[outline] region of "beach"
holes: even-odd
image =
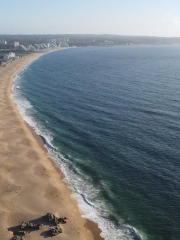
[[[34,231],[27,235],[25,239],[35,239],[37,240],[45,238],[49,227],[42,217],[49,211],[60,217],[67,217],[68,219],[66,224],[61,225],[62,233],[53,239],[82,239],[86,240],[97,239],[101,239],[100,232],[96,224],[82,218],[76,202],[71,196],[70,190],[66,187],[63,181],[59,170],[48,157],[41,143],[41,139],[36,136],[32,129],[29,128],[21,117],[14,103],[11,98],[11,87],[15,76],[23,67],[36,58],[40,57],[43,53],[36,53],[22,57],[4,67],[0,67],[0,156],[0,239],[4,240],[13,238],[13,231],[16,226],[20,225],[22,221],[33,221],[44,224],[41,230]]]

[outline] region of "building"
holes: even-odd
[[[29,45],[27,49],[30,51],[36,51],[36,48],[31,45]]]
[[[28,49],[23,45],[19,45],[18,48],[20,51],[28,51]]]
[[[11,52],[9,53],[7,55],[7,53],[3,55],[2,60],[4,62],[6,62],[11,59],[15,58],[15,53]]]
[[[60,43],[59,42],[59,47],[69,47],[69,46],[65,41]]]
[[[16,42],[15,40],[14,45],[15,48],[19,46],[19,42]]]
[[[7,45],[7,41],[3,40],[5,39],[0,39],[0,44],[5,45]]]
[[[39,45],[38,44],[34,44],[34,48],[37,50],[39,50]]]

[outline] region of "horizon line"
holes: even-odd
[[[39,34],[35,33],[37,34],[29,33],[30,34],[24,33],[26,34],[22,33],[18,33],[14,34],[8,33],[2,33],[4,34],[0,34],[0,36],[5,36],[3,35],[12,36],[26,36],[35,35],[33,36],[42,35],[50,35],[48,36],[57,35],[84,35],[91,36],[89,35],[98,36],[110,36],[127,37],[147,37],[154,38],[152,37],[159,38],[180,38],[180,36],[161,36],[151,35],[153,36],[149,35],[125,35],[121,34],[123,35],[115,34],[105,34],[107,33],[102,34],[98,34],[88,33],[89,34],[83,33],[50,33],[52,34],[47,33]]]

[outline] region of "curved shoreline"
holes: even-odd
[[[101,232],[97,225],[88,220],[82,218],[76,202],[71,196],[70,191],[62,181],[59,172],[59,168],[50,162],[43,148],[40,148],[37,139],[36,133],[32,134],[33,131],[30,132],[11,98],[11,88],[15,75],[26,65],[45,53],[36,53],[24,57],[9,64],[5,67],[0,69],[0,82],[1,86],[0,93],[0,114],[1,118],[0,123],[0,163],[1,169],[0,174],[1,182],[0,187],[1,189],[0,193],[1,197],[0,202],[0,218],[3,223],[0,227],[0,231],[1,239],[8,239],[12,236],[12,232],[6,230],[17,225],[24,220],[31,220],[39,218],[47,212],[52,212],[58,215],[61,214],[66,215],[69,219],[68,223],[62,226],[64,233],[54,239],[59,239],[63,237],[66,239],[85,239],[89,240],[94,239],[102,239],[99,234]],[[31,233],[29,238],[42,239],[39,231]]]
[[[102,240],[105,239],[100,236],[100,235],[102,231],[101,230],[98,226],[98,224],[88,219],[86,219],[86,223],[84,225],[85,228],[91,231],[93,235],[95,240]],[[45,144],[44,140],[42,136],[37,134],[31,126],[26,123],[27,127],[31,132],[32,136],[34,137],[41,148],[46,152],[47,152],[47,150],[44,145],[45,145]],[[64,177],[64,175],[61,170],[51,158],[49,158],[49,162],[50,160],[51,162],[54,167],[59,173],[61,177],[62,180]]]

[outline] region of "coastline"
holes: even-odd
[[[93,235],[95,240],[102,240],[105,239],[100,236],[100,235],[102,231],[101,230],[98,226],[97,223],[94,222],[90,220],[86,219],[86,221],[84,225],[85,228],[91,231]],[[39,145],[43,150],[44,151],[47,153],[47,150],[45,146],[44,145],[45,143],[42,136],[38,135],[31,126],[26,123],[27,128],[29,129],[32,135],[35,139]],[[56,170],[58,172],[59,172],[61,179],[65,178],[64,177],[64,175],[61,170],[53,160],[47,156],[47,157],[52,164]]]
[[[33,53],[35,54],[25,56],[19,59],[3,68],[0,68],[0,83],[2,87],[0,91],[0,116],[2,116],[0,122],[0,165],[1,167],[0,176],[2,184],[0,184],[1,189],[0,212],[0,218],[3,223],[0,227],[0,235],[2,239],[10,239],[13,235],[10,228],[17,225],[24,220],[32,220],[37,219],[48,212],[52,212],[60,216],[67,216],[69,220],[62,228],[64,233],[54,238],[59,240],[62,236],[66,239],[85,239],[89,240],[94,239],[98,240],[103,239],[100,235],[101,231],[98,227],[96,223],[90,221],[82,218],[76,202],[71,196],[70,190],[66,187],[62,180],[63,176],[59,168],[46,154],[46,150],[41,137],[37,135],[31,127],[27,125],[20,115],[16,106],[11,97],[11,88],[15,75],[26,65],[46,53]],[[40,232],[38,231],[30,234],[27,238],[43,239]]]

